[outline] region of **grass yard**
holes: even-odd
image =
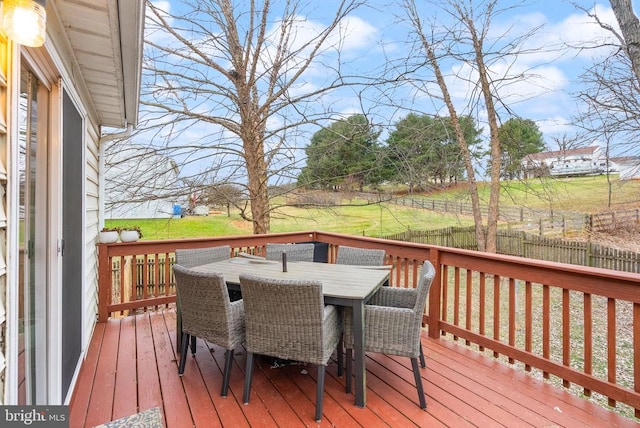
[[[348,202],[354,205],[331,208],[310,208],[282,207],[272,212],[271,232],[284,232],[300,230],[320,230],[368,236],[378,236],[403,232],[409,229],[437,229],[452,226],[469,226],[473,224],[471,217],[462,217],[386,204],[365,205],[364,201],[353,199]],[[511,206],[590,213],[636,208],[640,208],[640,180],[620,182],[614,174],[608,183],[606,176],[531,179],[527,181],[503,181],[500,205]],[[252,228],[250,223],[241,219],[237,214],[218,213],[207,216],[191,216],[174,219],[106,220],[106,227],[140,225],[144,240],[171,239],[252,234]],[[469,201],[467,190],[463,183],[454,188],[421,196],[431,199]],[[480,183],[480,196],[483,203],[488,203],[489,189],[487,183]],[[608,203],[611,187],[611,205]]]
[[[620,181],[617,175],[611,175],[609,184],[605,175],[597,176],[555,178],[551,177],[532,179],[525,181],[516,180],[502,182],[501,188],[500,205],[505,206],[513,206],[552,210],[570,211],[590,213],[631,208],[636,208],[640,206],[640,180]],[[466,188],[462,184],[457,190],[447,190],[427,195],[426,198],[447,200],[470,201]],[[480,183],[479,193],[482,203],[488,203],[489,197],[489,187],[487,183]],[[611,207],[609,203],[609,186],[611,190]]]
[[[273,233],[303,230],[319,230],[369,236],[377,236],[401,232],[410,229],[436,229],[452,226],[468,226],[473,224],[471,218],[448,216],[425,210],[415,210],[405,207],[383,204],[317,209],[285,207],[272,212],[271,229]],[[169,219],[106,220],[105,227],[121,227],[134,224],[140,226],[143,233],[142,239],[147,240],[171,239],[252,234],[251,224],[243,220],[237,215],[228,216],[224,213],[217,213],[206,216],[188,216],[183,218]],[[365,203],[354,200],[353,203]]]

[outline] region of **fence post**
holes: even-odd
[[[107,244],[100,243],[98,246],[98,322],[106,322],[108,319],[107,305],[111,300],[112,280],[110,259],[109,258]]]
[[[429,312],[428,319],[428,335],[430,338],[437,339],[440,337],[440,329],[441,307],[442,291],[443,283],[439,253],[439,251],[434,249],[430,249],[429,254],[429,259],[435,269],[435,274],[432,285],[430,289],[428,301]]]

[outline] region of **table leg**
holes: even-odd
[[[365,358],[364,335],[365,324],[363,315],[364,311],[364,303],[363,299],[358,301],[354,302],[353,309],[354,346],[355,372],[355,405],[361,407],[366,407],[366,381]]]

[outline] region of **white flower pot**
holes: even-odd
[[[139,232],[134,230],[122,230],[120,233],[120,240],[123,242],[134,242],[138,240],[139,238]]]
[[[101,243],[113,243],[117,242],[119,236],[118,231],[103,231],[99,232],[99,239]]]

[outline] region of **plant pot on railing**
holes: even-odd
[[[114,243],[118,241],[120,230],[117,228],[103,228],[99,233],[99,241],[102,243]]]
[[[129,227],[125,227],[121,229],[120,234],[120,240],[123,242],[134,242],[138,240],[138,239],[142,237],[142,233],[139,226],[133,226]]]

